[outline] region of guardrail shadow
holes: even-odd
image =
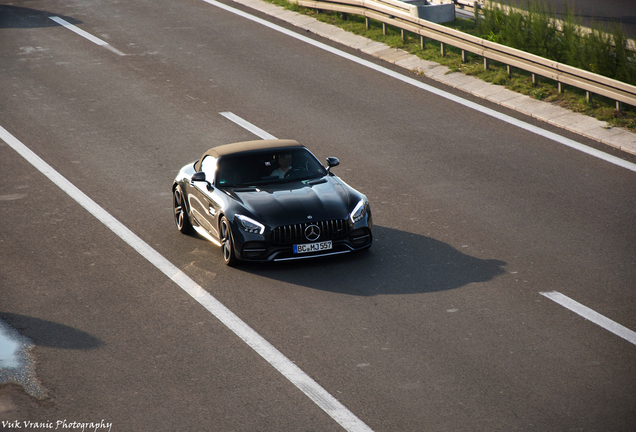
[[[0,5],[0,28],[30,28],[53,27],[60,25],[48,18],[51,16],[57,16],[74,25],[81,24],[79,20],[62,15],[19,6],[5,5]]]
[[[268,278],[312,288],[359,296],[394,295],[435,292],[460,288],[469,284],[489,281],[504,273],[505,261],[475,258],[443,242],[424,236],[375,225],[374,230],[374,244],[371,250],[325,258],[277,263],[238,266],[243,271]]]

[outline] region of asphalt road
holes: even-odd
[[[627,32],[629,38],[636,38],[636,5],[633,1],[627,0],[612,0],[601,2],[596,2],[592,0],[577,0],[574,2],[576,14],[587,22],[594,23],[610,27],[619,22]]]
[[[544,4],[550,5],[559,18],[565,16],[566,8],[573,12],[576,17],[581,20],[581,24],[587,26],[599,26],[613,31],[614,24],[620,23],[630,39],[636,38],[636,3],[632,0],[571,0],[567,1],[553,0],[547,0]],[[524,5],[528,2],[524,0],[513,0],[513,3]]]
[[[636,427],[636,346],[541,295],[555,290],[631,330],[636,330],[636,173],[592,157],[354,63],[199,0],[141,2],[43,1],[0,5],[0,126],[245,322],[374,431],[566,431],[634,431]],[[16,385],[0,387],[0,421],[111,422],[113,431],[338,431],[344,428],[176,284],[7,145],[0,140],[0,317],[33,341],[37,377],[49,396],[37,401]],[[342,163],[334,172],[370,197],[375,225],[375,246],[367,253],[322,260],[225,268],[218,249],[200,238],[179,235],[172,219],[170,185],[179,168],[215,145],[258,137],[219,114],[231,112],[277,137],[298,139],[322,159],[336,155]],[[101,47],[49,19],[57,15],[110,45]],[[502,112],[589,145],[596,144],[511,112]]]

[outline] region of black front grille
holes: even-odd
[[[322,241],[339,239],[347,235],[349,227],[346,220],[328,220],[330,221],[308,222],[278,227],[272,230],[270,239],[272,243],[285,244],[307,243],[309,241],[305,236],[305,230],[308,226],[313,225],[317,226],[320,230],[320,234],[319,238],[312,241]]]

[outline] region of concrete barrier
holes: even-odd
[[[425,0],[400,0],[405,3],[414,6],[415,8],[410,10],[411,15],[418,18],[435,23],[451,22],[455,20],[455,8],[454,4],[431,4]]]

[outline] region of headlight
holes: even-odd
[[[367,210],[366,200],[362,199],[361,199],[350,214],[350,218],[353,223],[355,223],[362,219],[366,214]]]
[[[252,233],[263,234],[265,228],[264,225],[252,219],[242,215],[236,215],[236,217],[239,221],[242,228],[247,232]]]

